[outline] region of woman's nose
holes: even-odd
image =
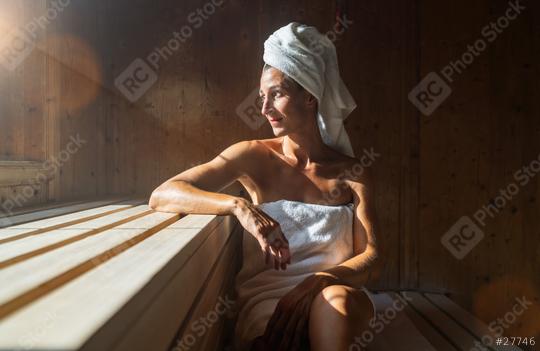
[[[262,104],[261,113],[266,116],[266,115],[272,111],[273,107],[271,101],[266,97],[261,101],[263,101]]]

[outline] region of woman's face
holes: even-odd
[[[270,68],[262,72],[260,83],[260,89],[259,94],[261,99],[262,107],[261,112],[263,116],[267,118],[273,130],[275,136],[281,136],[286,135],[292,132],[298,132],[307,125],[306,120],[311,117],[313,102],[314,98],[306,91],[293,82],[290,82],[282,72],[274,68]]]

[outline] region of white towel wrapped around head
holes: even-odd
[[[320,132],[324,143],[333,148],[350,156],[355,156],[348,136],[343,124],[344,120],[357,105],[340,77],[335,47],[332,42],[327,36],[322,34],[314,27],[293,22],[272,33],[264,44],[264,52],[263,59],[265,63],[283,72],[301,85],[318,100],[318,109],[317,120]]]

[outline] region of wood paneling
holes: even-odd
[[[17,39],[20,35],[12,29],[22,28],[44,8],[44,1],[27,2],[27,4],[16,1],[3,1],[0,5],[0,32],[2,36],[0,43],[0,53],[5,60],[1,60],[6,64],[0,65],[0,123],[0,159],[13,161],[24,160],[32,161],[40,159],[43,155],[42,143],[43,139],[42,114],[43,91],[42,87],[43,81],[44,61],[42,56],[34,50],[26,54],[25,50],[19,51],[14,48],[26,47],[27,43]],[[22,61],[19,65],[15,64]]]
[[[108,92],[107,143],[109,191],[115,193],[150,191],[162,181],[193,165],[208,161],[229,145],[240,140],[272,137],[271,130],[266,124],[256,129],[250,128],[235,112],[237,106],[257,87],[262,61],[263,42],[275,29],[292,21],[297,21],[317,26],[323,32],[331,31],[334,24],[335,4],[327,1],[304,1],[273,3],[265,1],[226,1],[168,60],[159,62],[158,81],[135,103],[129,103],[114,86]],[[345,16],[353,23],[335,41],[345,81],[360,105],[346,122],[356,153],[372,148],[381,155],[373,167],[382,188],[389,191],[379,193],[377,202],[383,227],[381,232],[386,238],[388,263],[383,286],[396,284],[404,274],[404,286],[414,286],[416,282],[413,269],[400,270],[400,260],[414,269],[415,258],[411,256],[415,249],[418,166],[417,124],[414,107],[408,103],[406,90],[415,84],[416,32],[409,24],[414,22],[415,8],[404,4],[365,4],[350,2]],[[186,24],[188,14],[203,5],[196,1],[178,2],[162,1],[151,7],[144,3],[130,4],[130,16],[117,16],[127,6],[124,0],[104,7],[109,24],[104,26],[106,56],[113,61],[106,73],[107,84],[112,86],[115,78],[136,58],[144,58],[158,47],[164,47],[174,31]],[[401,253],[399,237],[404,242],[410,255]],[[375,16],[381,16],[384,20],[374,21]],[[144,30],[139,24],[144,21]]]
[[[454,75],[454,81],[449,83],[453,92],[430,117],[420,116],[420,236],[418,273],[420,287],[454,293],[456,298],[486,321],[493,321],[511,311],[516,299],[525,296],[528,300],[537,302],[540,298],[540,271],[538,263],[538,246],[540,239],[537,216],[539,208],[537,204],[539,179],[535,176],[527,185],[519,186],[519,192],[485,219],[485,227],[477,223],[486,236],[463,259],[457,260],[438,240],[462,216],[471,216],[483,207],[495,203],[495,199],[512,183],[517,183],[514,173],[537,158],[540,152],[540,132],[538,114],[538,70],[540,39],[537,25],[540,15],[538,4],[533,2],[523,2],[527,8],[516,20],[512,21],[462,73]],[[506,1],[484,1],[464,6],[464,2],[440,3],[421,1],[419,7],[420,59],[420,78],[433,71],[438,72],[446,65],[459,59],[467,50],[467,46],[482,38],[482,29],[504,14],[509,5]],[[510,335],[534,335],[540,333],[540,325],[531,322],[530,316],[539,311],[537,304],[506,331]]]
[[[17,29],[25,29],[34,47],[17,67],[0,66],[0,160],[33,161],[44,163],[49,181],[36,187],[35,196],[26,196],[21,205],[26,206],[42,202],[103,195],[106,191],[104,120],[101,98],[101,61],[94,48],[98,42],[96,26],[96,10],[91,2],[62,2],[68,6],[63,7],[49,0],[31,1],[6,0],[0,4],[0,29],[4,40]],[[1,187],[1,205],[9,204],[20,190],[13,187]],[[72,137],[85,141],[80,145],[73,148]],[[6,46],[11,43],[3,41],[2,54],[6,54]]]

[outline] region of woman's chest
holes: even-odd
[[[327,205],[337,205],[347,203],[352,201],[352,193],[343,176],[343,172],[331,166],[319,166],[308,169],[300,169],[281,162],[268,161],[261,165],[250,176],[252,191],[257,194],[258,203],[273,201],[281,199],[286,199],[310,203],[315,203]]]

